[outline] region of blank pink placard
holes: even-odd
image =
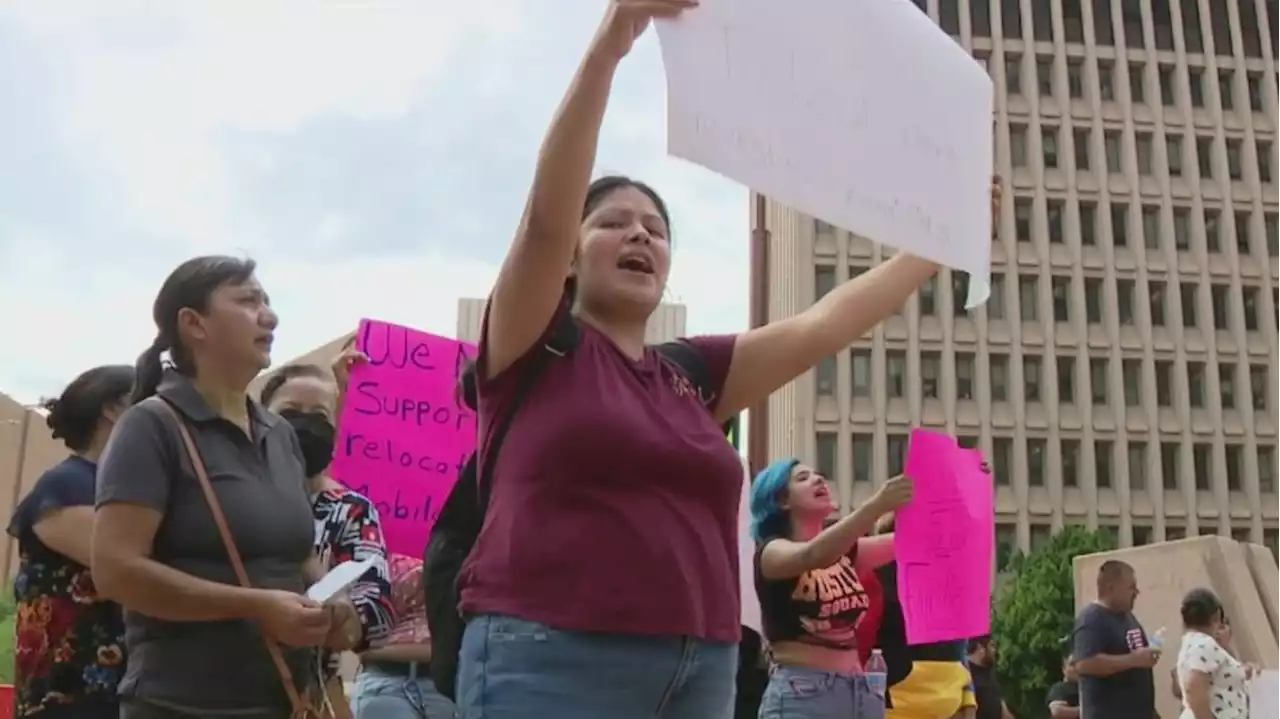
[[[432,527],[468,455],[475,451],[476,415],[460,403],[456,390],[459,375],[475,354],[474,345],[385,322],[366,319],[359,324],[356,345],[370,357],[368,362],[352,368],[330,471],[334,478],[370,499],[377,506],[388,551],[413,556],[421,556]]]
[[[916,428],[911,432],[904,473],[914,481],[914,500],[895,512],[895,556],[898,566],[898,588],[905,618],[908,643],[913,645],[977,637],[989,633],[994,543],[994,503],[992,478],[983,467],[981,452],[961,447],[948,435]]]

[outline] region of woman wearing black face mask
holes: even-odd
[[[316,530],[315,549],[324,569],[328,570],[346,561],[374,560],[373,567],[349,590],[352,604],[362,637],[352,651],[359,652],[388,635],[394,620],[387,554],[376,509],[367,498],[330,478],[325,473],[332,457],[336,432],[333,418],[338,415],[348,366],[363,356],[349,348],[334,365],[333,374],[313,365],[288,365],[277,371],[262,388],[261,403],[290,422],[299,439],[310,484]],[[341,717],[348,709],[337,674],[339,659],[336,654],[329,657],[326,666],[326,684],[334,709]]]

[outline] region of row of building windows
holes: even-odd
[[[1031,2],[1028,9],[1032,40],[1042,42],[1061,41],[1083,45],[1086,41],[1086,20],[1082,2],[1091,2],[1092,40],[1095,45],[1116,45],[1118,36],[1127,47],[1142,48],[1152,41],[1157,50],[1175,51],[1176,43],[1170,0],[1150,0],[1153,38],[1146,35],[1141,0],[1061,0],[1062,21],[1059,30],[1053,21],[1052,10],[1055,3]],[[1183,50],[1188,53],[1202,53],[1206,51],[1205,39],[1210,37],[1215,55],[1231,57],[1236,51],[1227,4],[1230,0],[1211,0],[1209,17],[1201,17],[1196,0],[1179,0]],[[1272,28],[1270,39],[1273,58],[1277,53],[1276,22],[1278,13],[1276,0],[1267,0],[1267,13],[1260,19],[1253,0],[1236,0],[1241,33],[1240,50],[1245,57],[1263,57],[1263,41],[1259,26],[1266,24]],[[1024,39],[1024,20],[1020,0],[999,0],[996,9],[1001,37],[1005,39]],[[992,4],[990,0],[969,0],[970,31],[975,37],[990,37],[993,33]],[[945,32],[958,36],[961,31],[959,0],[939,0],[938,23]],[[912,0],[920,9],[927,12],[927,0]],[[1117,19],[1121,33],[1116,35]]]
[[[1239,366],[1236,362],[1216,362],[1216,383],[1210,383],[1211,365],[1202,361],[1186,361],[1180,369],[1173,360],[1153,360],[1151,364],[1154,376],[1155,404],[1159,407],[1174,407],[1176,398],[1183,394],[1190,408],[1199,409],[1210,407],[1210,397],[1217,397],[1221,409],[1268,411],[1273,393],[1268,391],[1269,369],[1265,364],[1247,364],[1248,398],[1239,391]],[[1108,379],[1111,358],[1091,356],[1083,368],[1074,356],[1058,355],[1051,358],[1056,371],[1057,405],[1072,405],[1084,402],[1097,406],[1110,406],[1112,393]],[[970,352],[955,352],[954,357],[954,391],[948,392],[943,389],[943,355],[936,351],[921,351],[918,377],[923,399],[940,399],[948,393],[962,401],[975,400],[977,391],[977,354]],[[1021,356],[1022,380],[1020,395],[1025,403],[1045,402],[1046,372],[1045,357],[1024,351]],[[887,399],[907,399],[909,380],[907,351],[890,349],[885,351],[884,387]],[[991,402],[1009,402],[1013,385],[1010,354],[991,352],[988,357],[988,386]],[[1143,359],[1121,359],[1121,390],[1125,407],[1144,407]],[[851,353],[851,398],[871,398],[873,389],[872,350],[855,348]],[[828,357],[815,369],[816,393],[819,398],[836,396],[836,359]],[[1081,369],[1087,369],[1088,387],[1076,374]],[[1076,394],[1087,391],[1087,399]]]
[[[1264,288],[1258,285],[1241,284],[1237,298],[1232,284],[1212,283],[1208,285],[1209,317],[1202,319],[1200,301],[1201,283],[1190,281],[1177,282],[1181,326],[1190,329],[1207,326],[1215,330],[1228,331],[1233,330],[1233,307],[1240,307],[1239,328],[1246,332],[1260,331]],[[1054,275],[1049,278],[1051,315],[1055,323],[1070,323],[1082,309],[1086,323],[1103,324],[1103,309],[1107,304],[1105,278],[1090,276],[1083,277],[1083,308],[1073,304],[1072,276]],[[1016,276],[1016,298],[1020,322],[1041,322],[1040,295],[1041,277],[1035,273]],[[1149,279],[1144,283],[1149,324],[1154,327],[1169,326],[1168,282]],[[1119,325],[1136,325],[1138,282],[1131,279],[1116,279],[1114,283],[1114,306]],[[1007,297],[1009,280],[999,272],[991,274],[991,294],[984,306],[988,320],[1007,320]],[[938,277],[934,276],[925,281],[918,292],[916,305],[922,317],[939,316]],[[969,316],[964,303],[968,290],[966,273],[951,271],[951,308],[955,317]],[[815,293],[819,298],[834,287],[836,280],[834,266],[818,265],[815,269]],[[1273,311],[1280,314],[1280,295],[1273,285]],[[866,268],[850,267],[851,277],[860,274]]]
[[[1084,126],[1071,127],[1065,134],[1061,126],[1042,124],[1040,128],[1040,153],[1045,169],[1062,169],[1064,165],[1064,137],[1069,141],[1076,171],[1091,171],[1094,165],[1093,159],[1092,129]],[[1195,167],[1199,178],[1205,180],[1215,179],[1215,147],[1221,148],[1227,180],[1245,181],[1245,143],[1241,138],[1227,137],[1219,144],[1213,135],[1194,136]],[[1135,169],[1139,175],[1153,175],[1158,161],[1156,154],[1157,139],[1152,132],[1137,131],[1133,134]],[[1107,173],[1123,174],[1126,155],[1123,146],[1124,132],[1119,128],[1104,130],[1101,148]],[[1163,163],[1170,177],[1185,177],[1184,148],[1189,139],[1181,133],[1165,132],[1164,139]],[[1030,158],[1028,125],[1020,123],[1009,123],[1009,164],[1014,167],[1028,167]],[[1275,183],[1273,161],[1275,149],[1271,140],[1257,140],[1252,159],[1260,183]]]
[[[1231,68],[1220,68],[1211,74],[1204,67],[1188,66],[1185,90],[1179,86],[1176,65],[1165,63],[1155,63],[1154,88],[1149,92],[1148,71],[1149,62],[1133,61],[1119,65],[1108,59],[1097,59],[1096,64],[1096,100],[1100,103],[1123,101],[1130,105],[1158,104],[1164,107],[1176,108],[1184,93],[1188,105],[1197,109],[1213,107],[1212,97],[1216,90],[1217,105],[1224,112],[1248,111],[1261,113],[1265,111],[1264,72],[1253,70],[1239,72]],[[1086,100],[1087,66],[1083,57],[1066,57],[1065,62],[1065,88],[1060,88],[1054,71],[1055,59],[1052,55],[1037,55],[1030,56],[1034,67],[1034,87],[1036,96],[1047,98],[1063,95],[1072,100]],[[1028,95],[1023,67],[1024,55],[1017,53],[1004,53],[1004,81],[1007,94],[1015,96]],[[1240,101],[1236,80],[1240,73],[1244,76],[1244,102]],[[984,53],[976,53],[975,58],[990,70],[990,60]],[[1128,93],[1123,99],[1117,89],[1127,85]],[[1118,82],[1121,71],[1126,82]]]
[[[1221,208],[1204,207],[1198,217],[1190,206],[1172,205],[1168,214],[1172,232],[1162,231],[1163,204],[1141,202],[1136,213],[1141,244],[1148,250],[1160,250],[1162,237],[1170,236],[1175,250],[1191,251],[1194,230],[1202,229],[1205,253],[1223,252],[1226,246],[1233,245],[1238,255],[1249,256],[1264,249],[1269,257],[1280,257],[1279,218],[1276,212],[1262,212],[1262,230],[1265,242],[1256,242],[1251,220],[1253,213],[1246,209],[1238,209],[1232,212],[1228,226]],[[1098,201],[1082,198],[1075,203],[1075,218],[1081,246],[1097,246],[1100,233]],[[1129,247],[1133,238],[1129,225],[1135,213],[1128,202],[1111,200],[1107,212],[1112,247]],[[1045,198],[1044,205],[1047,241],[1051,244],[1064,244],[1067,240],[1066,224],[1070,216],[1070,203],[1060,198]],[[1036,234],[1033,230],[1036,200],[1030,197],[1014,197],[1013,202],[1016,241],[1033,243]]]
[[[1249,209],[1235,209],[1227,219],[1220,207],[1206,207],[1197,215],[1192,208],[1184,205],[1172,205],[1168,214],[1172,232],[1162,232],[1163,204],[1141,203],[1136,213],[1128,202],[1112,199],[1103,210],[1096,199],[1079,199],[1073,203],[1062,198],[1050,197],[1043,200],[1048,244],[1065,244],[1068,240],[1067,226],[1073,212],[1081,246],[1098,246],[1100,237],[1109,234],[1112,247],[1129,247],[1136,233],[1145,249],[1159,250],[1162,236],[1171,236],[1174,248],[1181,251],[1191,251],[1194,230],[1202,229],[1205,253],[1224,252],[1224,247],[1234,245],[1237,255],[1248,256],[1264,251],[1272,259],[1280,255],[1280,215],[1272,211],[1262,212],[1261,241],[1257,241],[1252,219],[1254,215]],[[1012,199],[1015,235],[1018,242],[1032,243],[1039,233],[1033,232],[1037,199],[1023,196]],[[815,220],[815,236],[821,238],[833,234],[835,229],[827,223]],[[1103,233],[1099,216],[1106,216],[1109,233]],[[1136,214],[1138,221],[1135,231],[1131,231],[1131,222]]]
[[[1005,569],[1018,548],[1016,525],[1008,522],[996,522],[996,561],[998,569]],[[1048,543],[1053,535],[1052,525],[1046,522],[1031,522],[1030,527],[1030,550],[1035,551]],[[1136,524],[1132,527],[1132,542],[1127,546],[1144,546],[1155,542],[1155,527]],[[1266,527],[1263,531],[1263,544],[1271,550],[1274,559],[1280,551],[1280,530]],[[1254,542],[1251,526],[1237,525],[1230,528],[1230,536],[1237,541]],[[1188,538],[1187,528],[1183,526],[1165,526],[1163,541],[1173,541]],[[1098,529],[1111,534],[1113,546],[1121,546],[1118,526],[1103,524]],[[1202,535],[1214,535],[1218,532],[1202,525]]]
[[[1214,444],[1206,442],[1185,443],[1168,441],[1153,443],[1130,440],[1124,448],[1130,491],[1148,489],[1148,453],[1154,448],[1159,454],[1162,489],[1173,491],[1180,490],[1181,465],[1184,460],[1184,447],[1189,446],[1196,491],[1212,491]],[[1117,441],[1108,439],[1094,440],[1093,445],[1093,466],[1090,471],[1083,466],[1081,441],[1074,439],[1060,439],[1058,443],[1063,487],[1081,487],[1086,474],[1092,477],[1094,486],[1100,489],[1113,489],[1116,482]],[[984,455],[989,458],[996,485],[1011,486],[1015,438],[994,436],[991,448],[984,448]],[[1043,438],[1027,438],[1024,446],[1027,462],[1026,484],[1031,487],[1045,487],[1048,463],[1048,440]],[[1228,491],[1245,492],[1245,445],[1228,441],[1222,445]],[[853,477],[855,481],[868,481],[872,476],[874,436],[868,433],[853,433],[852,438]],[[1259,492],[1276,493],[1277,454],[1275,445],[1259,444],[1256,449]],[[836,432],[819,431],[816,435],[816,468],[827,477],[835,476],[837,449]],[[889,433],[886,437],[887,476],[902,474],[908,441],[907,433]],[[961,445],[977,448],[981,444],[977,436],[959,435]]]

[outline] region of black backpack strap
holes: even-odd
[[[708,406],[716,399],[716,389],[712,384],[709,370],[700,351],[686,340],[682,339],[657,345],[655,349],[665,358],[674,364],[694,386],[702,403]],[[728,436],[734,421],[730,420],[721,427]]]
[[[493,474],[498,452],[512,425],[516,414],[541,376],[552,357],[563,357],[570,353],[578,342],[580,330],[569,311],[560,310],[554,319],[555,324],[543,345],[531,360],[520,376],[510,402],[488,439],[482,454],[477,453],[477,489],[479,497],[479,507],[482,513],[487,509],[491,493]]]
[[[691,344],[685,340],[677,340],[657,345],[655,349],[664,357],[676,365],[685,376],[698,390],[700,399],[705,403],[709,403],[713,398],[714,390],[710,386],[709,372],[701,353]]]

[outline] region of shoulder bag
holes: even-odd
[[[167,401],[161,400],[162,405],[174,419],[187,454],[206,500],[236,576],[241,586],[248,589],[253,588],[223,511],[209,478],[206,466],[188,427],[180,415]],[[263,640],[280,677],[291,708],[290,719],[336,719],[336,715],[326,696],[317,701],[299,691],[278,644],[264,633]]]

